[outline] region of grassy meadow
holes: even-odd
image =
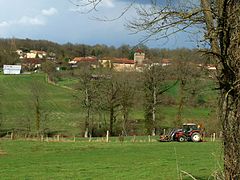
[[[149,179],[172,180],[177,179],[182,176],[182,179],[186,180],[191,178],[179,172],[184,171],[192,175],[199,180],[214,179],[210,176],[221,169],[221,146],[219,142],[189,143],[191,142],[181,143],[173,142],[169,143],[151,142],[125,142],[121,143],[116,140],[108,143],[100,142],[48,142],[11,140],[0,141],[0,152],[4,152],[0,157],[0,175],[1,179],[110,179]]]
[[[40,88],[41,96],[41,108],[47,118],[42,120],[42,128],[47,128],[53,131],[62,131],[70,135],[75,135],[79,133],[81,125],[84,121],[85,113],[80,104],[75,101],[74,96],[75,91],[70,88],[65,87],[73,87],[78,80],[66,78],[59,81],[58,85],[55,85],[47,83],[45,74],[31,74],[29,75],[16,75],[18,76],[10,75],[0,75],[1,110],[2,114],[1,123],[1,128],[7,129],[10,128],[26,129],[26,127],[33,130],[35,128],[34,119],[34,109],[33,102],[32,87],[37,86]],[[210,116],[211,110],[208,108],[204,108],[185,107],[183,110],[183,118],[187,121],[191,121],[203,123],[208,121]],[[162,117],[161,120],[161,124],[167,127],[171,127],[172,120],[176,118],[177,111],[177,107],[172,105],[163,105],[158,108],[157,115]],[[135,108],[130,112],[129,119],[136,119],[143,123],[144,119],[144,109]],[[167,93],[173,98],[177,98],[178,88],[177,85]],[[105,118],[109,117],[106,113]]]
[[[192,179],[180,172],[183,171],[189,173],[199,180],[212,179],[211,175],[222,167],[221,162],[221,158],[222,150],[220,142],[187,143],[170,143],[148,142],[146,136],[144,141],[130,142],[131,137],[127,138],[123,143],[119,143],[118,138],[111,137],[111,143],[101,142],[89,142],[85,139],[79,139],[75,142],[48,142],[0,139],[0,179],[110,179],[156,179],[169,180],[182,178],[183,180]],[[79,134],[81,124],[84,120],[84,111],[74,98],[75,91],[71,89],[77,81],[77,79],[64,79],[56,85],[47,83],[45,74],[30,74],[32,75],[5,76],[0,74],[0,99],[1,111],[0,128],[5,129],[11,128],[22,129],[28,128],[34,130],[35,126],[32,89],[38,87],[41,94],[41,108],[47,117],[41,121],[42,128],[48,128],[54,131],[62,131],[63,133],[71,136]],[[186,107],[183,112],[183,116],[185,120],[197,122],[207,122],[211,116],[211,109],[202,107]],[[172,105],[162,105],[157,110],[158,116],[162,116],[161,123],[167,126],[171,126],[171,121],[176,117],[177,111],[177,107]],[[140,108],[135,108],[130,113],[130,119],[136,119],[143,122],[144,118],[144,110]],[[177,86],[167,93],[173,98],[178,98],[178,88]],[[142,122],[141,128],[145,128]],[[212,96],[209,92],[207,96]]]

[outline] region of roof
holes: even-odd
[[[44,62],[44,60],[39,58],[24,58],[23,60],[22,58],[22,63],[31,64],[39,64],[43,62]]]
[[[171,63],[171,59],[163,59],[162,58],[161,63],[165,63],[168,64],[166,63]]]
[[[127,58],[115,58],[111,60],[112,63],[125,64],[134,64],[134,60],[130,60]]]
[[[34,50],[30,50],[31,53],[46,54],[46,52],[44,51]]]
[[[194,123],[185,123],[182,125],[197,125]]]
[[[90,57],[76,57],[71,61],[82,62],[96,62],[97,60],[97,58],[95,57],[88,56]]]
[[[140,49],[136,49],[135,52],[136,53],[144,53],[144,51]]]

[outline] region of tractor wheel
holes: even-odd
[[[201,134],[196,132],[191,135],[191,140],[194,142],[200,142],[201,140]]]
[[[178,139],[179,142],[183,142],[186,141],[186,137],[184,136],[180,136]]]

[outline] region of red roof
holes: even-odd
[[[140,49],[138,49],[134,52],[139,53],[144,53],[144,51]]]
[[[163,59],[162,58],[161,63],[165,63],[166,64],[171,63],[171,59]]]
[[[111,63],[125,64],[134,64],[134,60],[130,60],[126,58],[115,58],[111,60],[113,62]]]
[[[97,58],[95,57],[76,57],[72,60],[78,62],[96,62],[97,60]]]
[[[22,63],[29,64],[42,64],[40,63],[45,62],[45,60],[38,58],[24,58],[23,60],[22,58]]]

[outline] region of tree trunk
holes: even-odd
[[[223,135],[224,159],[224,174],[226,180],[235,180],[240,179],[240,101],[240,73],[239,71],[240,67],[239,60],[240,62],[239,45],[239,31],[240,27],[239,12],[239,1],[228,1],[226,0],[218,1],[218,15],[217,13],[218,19],[217,26],[218,33],[216,33],[216,28],[214,28],[214,23],[216,24],[213,18],[213,14],[211,9],[210,0],[201,0],[201,4],[204,11],[205,20],[212,51],[215,56],[214,57],[217,61],[217,76],[219,84],[220,93],[219,104],[219,117],[222,125]]]
[[[88,90],[86,87],[85,92],[85,103],[87,110],[87,112],[85,120],[85,135],[83,136],[86,136],[86,130],[87,132],[87,137],[88,135],[89,125],[90,113],[91,105],[90,107],[89,96]]]
[[[184,90],[185,84],[184,80],[181,80],[180,85],[180,97],[178,109],[176,120],[175,124],[174,125],[178,127],[180,127],[182,124],[182,114],[184,102]]]
[[[127,136],[127,129],[126,125],[127,127],[128,117],[128,111],[129,110],[125,109],[124,109],[123,113],[124,111],[123,118],[123,131],[125,136]]]
[[[109,129],[109,134],[112,135],[113,135],[113,130],[114,116],[114,108],[112,107],[110,107],[110,116]]]
[[[36,122],[36,126],[37,136],[39,136],[40,126],[40,120],[41,116],[40,109],[39,101],[38,97],[36,97],[35,108]]]
[[[152,136],[155,136],[156,132],[156,126],[155,128],[156,124],[156,112],[157,98],[156,85],[154,85],[153,90],[153,99],[152,114],[152,121],[153,127],[152,132]]]
[[[225,179],[228,180],[235,180],[240,179],[240,106],[239,99],[240,97],[236,96],[229,95],[229,92],[225,92],[223,91],[221,92],[220,105],[221,109],[220,110],[220,118],[222,122],[223,134],[224,157],[224,167]]]

